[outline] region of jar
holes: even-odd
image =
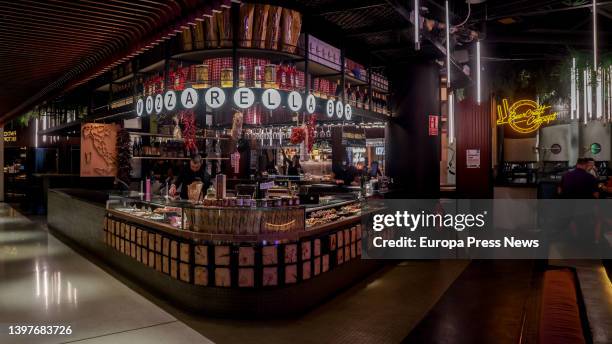
[[[264,77],[264,87],[267,88],[277,88],[276,83],[276,70],[277,66],[273,64],[269,64],[265,66]]]
[[[233,87],[233,72],[232,68],[223,68],[221,71],[221,87]]]
[[[195,67],[196,71],[196,82],[206,84],[203,86],[207,87],[207,82],[209,79],[209,68],[207,64],[201,64],[203,65],[198,65]]]

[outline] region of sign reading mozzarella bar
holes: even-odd
[[[224,89],[217,87],[212,87],[205,90],[202,96],[199,95],[198,91],[192,88],[186,88],[179,93],[171,89],[162,94],[157,94],[138,99],[136,103],[136,112],[139,117],[145,114],[160,113],[164,110],[168,111],[172,111],[177,108],[177,104],[181,105],[183,109],[192,109],[196,107],[202,98],[206,106],[213,109],[217,109],[225,105],[227,99],[233,100],[233,105],[241,109],[247,109],[253,106],[257,103],[255,94],[252,89],[244,87],[238,88],[234,90],[232,95],[229,97]],[[292,111],[298,112],[304,109],[307,113],[312,114],[316,111],[317,101],[313,94],[307,94],[304,102],[303,95],[296,91],[292,91],[286,95],[286,99],[282,100],[281,93],[276,89],[264,89],[258,102],[262,104],[267,110],[276,110],[282,103]],[[325,110],[328,117],[333,117],[334,115],[339,119],[344,118],[351,121],[352,115],[352,107],[348,104],[344,104],[340,101],[335,101],[330,99],[326,101]]]

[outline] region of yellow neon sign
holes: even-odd
[[[515,131],[521,133],[530,133],[538,130],[541,125],[550,123],[558,117],[556,112],[545,114],[546,110],[550,109],[550,106],[540,105],[531,100],[520,100],[512,104],[512,106],[508,106],[508,100],[503,98],[502,105],[497,105],[497,110],[498,114],[497,125],[502,125],[507,124]]]

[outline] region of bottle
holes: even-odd
[[[363,106],[363,95],[359,86],[357,86],[356,93],[356,107],[358,108],[362,108]]]
[[[385,94],[381,96],[381,112],[386,115],[388,114],[388,110],[387,95]]]
[[[135,157],[137,156],[137,140],[135,137],[132,143],[132,156]]]
[[[340,99],[343,91],[340,85],[340,80],[338,80],[336,85],[336,89],[335,94],[336,99]]]
[[[244,65],[240,65],[239,68],[239,83],[238,81],[239,87],[245,87],[246,85],[246,68]]]
[[[281,64],[278,68],[278,74],[279,82],[278,80],[279,88],[282,89],[286,89],[288,85],[287,84],[287,70],[285,66],[286,65]]]
[[[263,78],[262,73],[262,66],[256,65],[258,66],[254,66],[254,87],[259,88],[263,87],[262,86],[262,82]]]

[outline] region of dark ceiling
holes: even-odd
[[[565,57],[572,51],[592,51],[592,0],[490,0],[470,6],[468,18],[468,4],[463,0],[450,0],[449,5],[451,12],[451,22],[456,25],[468,19],[464,27],[481,32],[489,59],[500,61],[508,59],[559,59]],[[369,49],[382,63],[414,58],[419,55],[431,52],[426,45],[424,51],[418,54],[414,51],[412,27],[407,19],[413,9],[414,0],[375,0],[365,1],[359,0],[345,1],[323,0],[299,0],[290,2],[304,9],[314,17],[322,19],[340,28],[355,47],[362,48],[365,43]],[[612,1],[598,1],[599,48],[602,52],[609,51],[612,45]],[[421,14],[429,18],[444,21],[445,0],[420,0]]]
[[[192,16],[212,13],[212,9],[230,5],[230,0],[209,1],[189,0],[49,0],[12,0],[0,2],[0,81],[0,123],[25,111],[33,106],[83,78],[90,77],[130,54],[140,51],[159,43],[158,39]]]
[[[46,0],[0,1],[0,79],[0,122],[24,112],[42,100],[47,99],[69,86],[98,74],[126,59],[155,45],[187,20],[205,15],[215,8],[229,5],[231,0]],[[481,33],[488,61],[527,60],[559,60],[574,50],[592,51],[592,0],[490,0],[469,7],[464,0],[454,0],[450,3],[452,24],[456,25],[467,19],[464,27]],[[275,3],[301,10],[306,16],[303,24],[309,31],[331,43],[345,46],[347,54],[373,66],[389,64],[419,58],[443,57],[443,42],[434,36],[419,52],[415,52],[412,37],[412,26],[409,22],[414,0],[293,0],[274,1],[256,0],[260,2]],[[612,27],[612,1],[600,1],[598,8],[600,51],[610,51]],[[444,20],[444,0],[420,0],[423,16],[440,21]]]

